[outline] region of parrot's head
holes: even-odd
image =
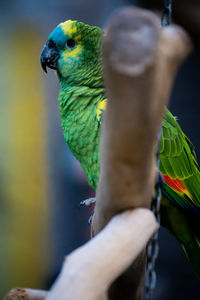
[[[100,82],[99,78],[102,77],[101,56],[101,44],[102,32],[100,28],[94,26],[90,26],[84,23],[76,21],[69,20],[58,25],[49,36],[46,44],[41,54],[41,64],[45,72],[47,67],[48,67],[57,71],[57,75],[60,83],[78,85],[92,85]]]

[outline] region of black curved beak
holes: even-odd
[[[44,71],[47,73],[47,67],[51,68],[52,69],[57,70],[58,68],[58,60],[60,57],[60,56],[56,47],[55,43],[51,40],[49,42],[48,40],[42,51],[40,59],[41,65]]]

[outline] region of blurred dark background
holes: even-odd
[[[0,0],[0,31],[1,35],[0,50],[0,107],[1,111],[0,126],[0,142],[1,146],[0,159],[0,298],[12,287],[21,286],[36,288],[48,288],[59,272],[64,256],[89,239],[89,226],[87,222],[92,210],[79,207],[79,202],[95,194],[88,185],[79,164],[72,156],[63,139],[60,123],[57,101],[59,87],[55,75],[50,71],[46,76],[40,66],[39,60],[41,51],[48,35],[57,24],[68,19],[77,19],[91,24],[103,27],[110,14],[117,8],[134,2],[126,0],[95,1],[87,0],[51,0],[47,1],[41,0]],[[181,247],[174,238],[161,228],[160,233],[160,252],[156,267],[158,280],[153,299],[158,300],[188,300],[199,299],[200,285],[188,263]],[[200,159],[199,121],[200,117],[200,53],[195,49],[179,71],[173,90],[170,105],[172,113],[177,116],[183,129],[195,146],[198,158]]]

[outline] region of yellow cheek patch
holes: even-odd
[[[102,114],[106,108],[107,103],[107,99],[103,99],[105,100],[100,101],[98,105],[97,106],[97,120],[100,121],[102,116]]]
[[[76,22],[75,21],[69,20],[65,22],[60,24],[61,27],[65,35],[68,35],[70,39],[77,31],[77,27],[72,25]]]
[[[71,50],[67,49],[64,51],[62,55],[65,61],[69,60],[70,58],[75,59],[79,57],[79,56],[82,52],[83,47],[81,43],[79,43],[75,48]]]

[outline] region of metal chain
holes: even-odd
[[[148,299],[151,297],[152,292],[155,287],[156,283],[156,279],[155,264],[159,252],[158,235],[158,230],[152,237],[148,243],[146,249],[146,256],[147,260],[146,267],[145,281],[144,285],[145,291],[145,298]],[[151,205],[151,209],[155,216],[158,224],[160,227],[160,214],[159,216],[160,203],[162,195],[161,189],[162,187],[162,178],[161,174],[160,174],[157,169],[157,174],[155,189]],[[157,163],[159,160],[158,158]],[[158,168],[158,163],[157,166]]]
[[[164,7],[162,13],[161,19],[161,23],[163,27],[170,25],[171,21],[172,9],[172,0],[164,0]]]
[[[158,235],[158,230],[152,237],[148,243],[146,249],[146,256],[147,260],[146,265],[146,269],[145,280],[144,285],[145,299],[149,299],[151,297],[152,291],[155,287],[156,283],[156,279],[155,264],[159,252]],[[161,133],[161,129],[158,135],[158,143],[156,157],[156,180],[154,192],[151,205],[151,209],[155,216],[158,224],[160,227],[160,217],[159,213],[160,207],[160,203],[162,195],[162,183],[163,183],[161,174],[159,173],[160,159],[159,151],[160,145]]]

